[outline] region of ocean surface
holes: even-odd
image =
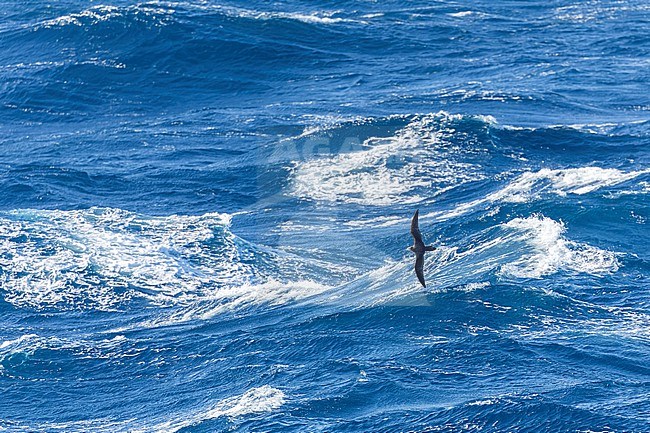
[[[4,0],[0,9],[0,432],[650,432],[650,4],[647,0],[409,1],[236,1]],[[425,241],[439,246],[425,261],[426,289],[414,277],[409,222],[417,208]]]

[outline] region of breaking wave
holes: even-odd
[[[299,163],[294,170],[292,194],[312,200],[339,202],[378,206],[394,204],[413,204],[424,200],[423,191],[432,197],[466,183],[480,180],[485,177],[480,165],[471,160],[484,150],[467,146],[460,146],[449,139],[456,131],[454,126],[464,118],[444,113],[411,118],[408,124],[389,137],[370,137],[358,146],[360,150],[339,153],[330,157],[316,158]]]
[[[230,216],[225,214],[208,214],[197,216],[146,217],[118,209],[95,208],[85,211],[16,211],[3,213],[0,217],[0,276],[5,301],[19,308],[95,309],[110,310],[123,307],[131,300],[142,299],[159,306],[191,303],[196,300],[209,299],[219,303],[230,301],[235,305],[286,297],[301,297],[301,291],[311,286],[307,293],[324,288],[309,281],[317,270],[331,275],[341,271],[331,266],[329,270],[285,253],[281,254],[259,249],[234,235],[228,228]]]

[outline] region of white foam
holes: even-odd
[[[564,224],[542,216],[534,216],[526,218],[517,218],[510,221],[503,226],[508,229],[514,229],[516,233],[521,235],[520,239],[526,242],[532,249],[525,252],[512,262],[502,265],[500,269],[501,274],[518,278],[539,278],[561,270],[567,270],[596,275],[601,275],[618,271],[619,265],[615,253],[597,248],[592,246],[567,240],[562,236],[566,230]]]
[[[266,20],[281,19],[298,21],[310,24],[323,24],[328,25],[349,22],[356,22],[356,21],[339,17],[332,17],[336,12],[325,12],[325,11],[309,13],[285,12],[265,12],[232,7],[217,6],[218,10],[231,16],[242,18],[246,18],[258,20]]]
[[[121,7],[109,5],[100,5],[94,6],[80,12],[65,15],[37,23],[35,28],[42,28],[63,27],[72,25],[81,27],[88,24],[92,25],[125,16],[130,13],[134,13],[140,15],[144,15],[153,20],[159,25],[163,25],[167,23],[170,15],[174,12],[172,9],[156,7],[152,7],[153,3],[149,5],[145,4],[138,4],[125,7]]]
[[[364,150],[305,161],[297,164],[293,172],[292,195],[313,200],[352,203],[370,205],[410,204],[424,200],[415,191],[426,187],[428,197],[438,194],[463,183],[483,178],[479,165],[462,162],[462,149],[451,146],[443,137],[441,124],[462,118],[442,112],[437,114],[418,117],[391,137],[367,139],[362,146]]]
[[[486,399],[484,400],[480,400],[472,401],[467,403],[467,406],[489,406],[494,405],[499,403],[499,399]]]
[[[531,132],[543,129],[559,130],[570,129],[583,133],[596,135],[609,136],[626,135],[643,136],[647,135],[643,132],[643,128],[649,121],[645,119],[638,119],[624,122],[574,123],[568,124],[553,124],[543,127],[518,126],[512,125],[494,125],[500,129],[515,131],[527,131]],[[545,71],[540,75],[551,75],[556,74],[556,71]],[[650,60],[647,62],[650,64]]]
[[[151,3],[163,6],[169,9],[196,9],[208,12],[214,12],[236,18],[242,18],[258,20],[267,20],[280,19],[293,20],[311,24],[321,24],[328,25],[351,22],[360,23],[365,22],[334,16],[340,11],[315,11],[307,13],[303,12],[262,11],[231,6],[192,2],[181,2],[159,1]]]
[[[334,18],[331,17],[322,13],[303,14],[297,13],[276,13],[268,15],[274,18],[278,17],[279,18],[291,19],[301,21],[307,23],[328,24],[332,24],[346,22],[354,22],[354,21],[338,17]]]
[[[580,2],[566,6],[559,7],[555,9],[555,18],[561,21],[567,21],[577,23],[584,23],[596,20],[610,20],[615,18],[622,13],[637,12],[644,12],[650,10],[650,6],[646,4],[632,5],[621,2],[614,2],[614,5],[604,5],[598,1],[587,1],[585,2]]]
[[[517,101],[524,99],[532,99],[532,97],[489,90],[465,89],[447,89],[443,88],[436,92],[441,98],[451,98],[465,100],[470,100],[474,99],[486,101],[496,101],[500,102]],[[511,129],[511,127],[507,125],[499,126],[502,129]],[[472,58],[467,61],[474,61]],[[492,125],[496,125],[495,121]]]
[[[240,396],[230,398],[220,402],[206,413],[207,418],[214,418],[222,416],[235,417],[253,413],[264,412],[269,412],[280,407],[285,403],[286,397],[282,391],[266,385],[264,386],[250,389]]]
[[[616,198],[621,196],[634,195],[645,195],[650,194],[650,182],[645,181],[641,181],[633,188],[628,190],[618,191],[612,193],[607,196],[609,198]]]
[[[458,205],[458,206],[445,214],[435,213],[424,216],[435,216],[446,219],[462,215],[481,206],[503,203],[524,203],[539,199],[545,194],[554,194],[559,196],[580,195],[594,192],[600,189],[617,185],[631,180],[639,176],[650,173],[650,169],[626,172],[612,168],[589,167],[584,167],[561,169],[551,169],[545,168],[535,172],[529,171],[521,174],[502,188],[480,199]]]
[[[561,196],[565,196],[569,194],[582,195],[593,192],[599,189],[616,185],[630,180],[643,174],[650,173],[650,169],[626,172],[611,168],[589,167],[578,167],[580,168],[556,169],[542,169],[536,172],[527,172],[522,174],[505,188],[487,197],[491,201],[524,202],[539,198],[542,193],[549,192]]]
[[[460,288],[460,290],[467,292],[472,292],[480,290],[483,290],[490,287],[492,285],[488,282],[486,281],[482,281],[480,282],[475,282],[469,283]]]
[[[178,308],[164,310],[170,317],[151,319],[145,327],[196,319],[207,319],[222,311],[262,304],[278,305],[318,294],[331,288],[315,281],[316,277],[336,281],[348,275],[351,267],[321,260],[315,250],[313,258],[292,254],[289,249],[277,250],[251,244],[233,234],[229,229],[230,215],[212,213],[196,216],[182,216],[148,217],[117,209],[96,208],[79,211],[16,211],[0,213],[0,280],[5,301],[19,308],[47,309],[82,309],[115,310],[134,298],[141,298],[155,305]]]
[[[41,22],[39,26],[48,27],[72,25],[81,26],[84,19],[89,19],[95,22],[105,21],[122,14],[120,8],[115,6],[99,5],[100,6],[95,6],[81,12],[62,16]]]
[[[310,24],[314,24],[329,25],[343,23],[362,23],[364,22],[351,19],[334,16],[338,11],[320,11],[308,13],[292,12],[265,12],[232,7],[218,6],[220,10],[236,17],[247,18],[259,20],[268,20],[279,19],[292,20]]]
[[[129,431],[138,432],[152,431],[160,432],[173,433],[185,428],[195,425],[208,420],[223,417],[234,418],[257,413],[270,412],[283,406],[286,400],[286,395],[280,390],[267,385],[250,389],[241,395],[228,398],[225,399],[194,413],[177,416],[172,420],[157,425],[151,428],[140,430],[137,429]]]
[[[25,342],[39,337],[35,334],[26,334],[12,340],[7,340],[3,341],[0,345],[0,356],[3,349],[13,348],[21,346]]]
[[[241,262],[235,236],[226,229],[230,216],[222,214],[208,214],[200,216],[176,216],[147,218],[116,209],[92,209],[88,211],[28,211],[12,212],[0,218],[0,265],[6,271],[0,276],[7,301],[18,307],[43,308],[53,307],[74,308],[87,306],[99,309],[110,309],[134,296],[146,297],[157,303],[192,299],[200,295],[206,284],[244,284],[252,272],[251,267]],[[216,255],[205,254],[206,244],[217,232],[219,236]]]
[[[450,13],[448,14],[449,16],[457,18],[460,18],[472,15],[475,12],[471,11],[458,11],[460,12]]]

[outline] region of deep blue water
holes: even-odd
[[[644,0],[599,1],[282,1],[168,2],[5,0],[0,9],[0,431],[15,432],[531,432],[650,432],[650,5]],[[440,247],[425,258],[426,290],[413,274],[408,221],[417,208],[425,240]]]

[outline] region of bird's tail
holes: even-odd
[[[425,246],[425,251],[433,251],[437,249],[438,248],[432,245],[428,245],[430,246]]]

